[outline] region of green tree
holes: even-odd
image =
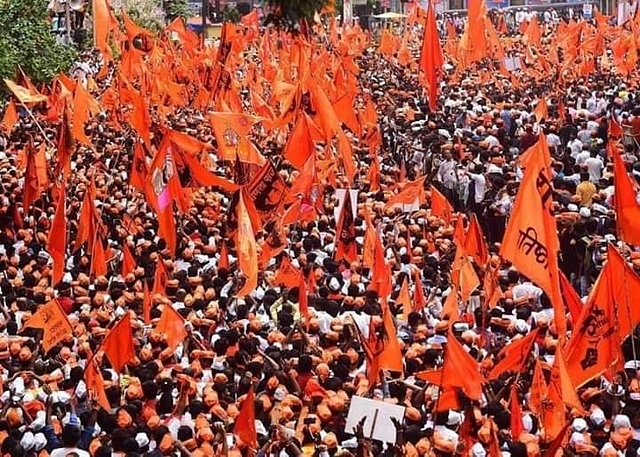
[[[291,31],[298,31],[303,23],[311,23],[316,12],[321,12],[324,8],[335,5],[335,0],[266,0],[265,2],[269,11],[266,18],[265,23],[271,23],[277,26],[285,28]]]
[[[76,52],[73,47],[59,43],[51,30],[51,26],[47,13],[47,0],[5,0],[0,2],[0,77],[7,78],[14,78],[18,64],[35,83],[45,83],[51,81],[55,75],[68,70],[76,57]]]
[[[188,0],[163,0],[163,7],[166,17],[167,22],[170,22],[179,17],[186,21],[188,15],[187,11],[188,7]]]
[[[241,17],[236,7],[230,7],[229,5],[225,5],[223,12],[223,17],[225,22],[237,23],[240,21]]]

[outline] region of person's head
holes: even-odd
[[[63,442],[66,447],[75,447],[80,440],[81,436],[81,432],[80,428],[76,425],[72,425],[68,424],[63,427],[62,433],[61,437]]]

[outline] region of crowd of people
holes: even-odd
[[[554,324],[554,307],[543,290],[498,256],[524,173],[519,158],[544,136],[552,159],[553,206],[558,228],[560,269],[582,301],[587,302],[607,259],[607,246],[614,245],[635,271],[640,271],[640,255],[617,237],[613,166],[607,151],[613,119],[622,127],[621,153],[631,175],[640,183],[640,112],[635,71],[622,75],[610,64],[609,36],[592,72],[583,76],[539,71],[538,64],[556,48],[557,25],[547,24],[533,57],[521,35],[509,38],[511,49],[524,55],[522,68],[502,76],[491,57],[465,67],[446,51],[436,111],[432,111],[416,66],[399,64],[399,52],[386,59],[361,30],[314,31],[309,39],[318,47],[309,58],[320,57],[328,41],[333,51],[353,55],[351,74],[338,68],[314,67],[314,78],[355,80],[354,108],[361,132],[337,112],[351,147],[355,170],[350,178],[343,153],[332,154],[321,133],[313,135],[317,194],[311,217],[284,217],[300,195],[288,196],[253,235],[258,249],[258,284],[242,296],[248,273],[240,265],[246,232],[232,234],[230,213],[236,193],[218,186],[183,186],[188,205],[175,213],[176,251],[162,233],[159,216],[140,185],[136,185],[139,126],[127,114],[139,109],[111,90],[134,91],[115,76],[126,64],[88,54],[80,80],[98,106],[83,127],[89,142],[75,141],[66,173],[60,155],[65,109],[51,117],[52,99],[71,86],[61,78],[46,103],[17,103],[19,118],[7,128],[6,114],[0,156],[1,386],[0,455],[13,457],[194,456],[411,456],[534,457],[543,455],[630,456],[640,454],[640,371],[636,371],[634,338],[623,341],[624,360],[611,360],[612,369],[571,388],[581,404],[563,409],[558,433],[538,406],[552,403],[539,382],[553,384],[554,361],[580,320],[569,319],[568,334],[560,334]],[[180,42],[163,45],[164,59],[138,50],[141,61],[127,68],[139,93],[148,95],[150,142],[144,168],[150,169],[167,127],[208,145],[200,161],[220,178],[245,185],[260,167],[221,158],[221,141],[208,121],[216,101],[201,102],[194,72],[203,75],[217,54],[186,51],[191,35],[179,28]],[[263,86],[260,94],[275,113],[274,124],[286,114],[277,111],[296,79],[282,70],[291,40],[248,24],[250,58],[235,57],[239,105],[228,104],[265,118],[267,110],[258,111],[249,74]],[[255,126],[250,138],[288,188],[298,189],[306,171],[287,157],[290,118],[272,130]],[[347,418],[355,396],[404,407],[403,417],[393,419],[395,443],[375,439],[368,420],[347,428]],[[484,236],[488,259],[470,261],[481,283],[464,298],[454,286],[457,248],[465,244],[475,220]],[[450,364],[455,342],[474,363],[470,379],[483,378],[478,397],[449,379],[421,376]],[[66,316],[71,328],[47,349],[42,326],[29,320],[54,300]],[[55,227],[63,175],[66,188],[64,266],[57,282],[51,234]],[[105,340],[123,319],[129,319],[134,354],[118,364]],[[356,257],[350,261],[337,256],[348,217],[340,188],[354,192],[352,223]],[[511,347],[529,336],[534,338],[516,369],[489,376]],[[158,96],[152,80],[170,72],[189,102]],[[389,201],[417,181],[428,198],[391,206]],[[322,103],[304,92],[300,106],[323,130]],[[443,194],[454,210],[451,219],[435,212],[433,194]],[[421,25],[407,31],[413,58],[418,61]],[[382,262],[387,269],[390,292],[386,297],[376,274]],[[399,366],[380,365],[390,349],[401,356]],[[371,227],[383,249],[371,263]],[[179,328],[161,327],[171,308]],[[547,105],[545,118],[535,117],[541,96]],[[130,68],[144,63],[150,71],[146,78]],[[95,215],[83,218],[89,201],[95,205]],[[46,151],[43,163],[33,159],[36,150]],[[489,274],[498,286],[490,292]],[[38,194],[26,205],[35,185]],[[86,238],[88,219],[93,239]]]

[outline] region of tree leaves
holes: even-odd
[[[14,79],[18,64],[35,83],[48,82],[61,71],[67,71],[75,59],[76,53],[75,48],[58,43],[55,36],[51,31],[51,25],[47,16],[47,2],[43,0],[7,0],[0,3],[0,77]]]
[[[311,23],[316,12],[321,12],[324,8],[334,4],[334,0],[267,0],[266,3],[270,8],[270,12],[267,16],[265,23],[272,23],[277,26],[283,27],[291,31],[299,31],[300,23],[304,21]]]

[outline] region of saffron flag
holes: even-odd
[[[19,117],[17,110],[12,100],[7,105],[5,110],[4,115],[0,124],[3,128],[3,131],[7,134],[11,134],[13,128],[18,121]]]
[[[626,242],[633,245],[640,245],[640,226],[638,222],[640,219],[640,206],[637,200],[637,192],[635,184],[631,177],[628,175],[626,167],[619,153],[610,141],[609,146],[610,150],[609,154],[613,157],[615,178],[614,181],[614,201],[616,216],[616,226],[619,237]]]
[[[336,233],[335,253],[334,260],[339,262],[343,259],[349,262],[353,262],[357,260],[357,252],[356,235],[354,223],[354,218],[351,199],[350,197],[351,193],[347,191],[344,198],[345,198],[339,218]]]
[[[453,218],[453,214],[454,210],[447,198],[434,187],[432,185],[431,190],[431,211],[432,215],[436,216],[444,220],[448,224],[450,224]]]
[[[104,384],[104,380],[95,360],[92,357],[87,364],[84,373],[84,378],[87,390],[87,391],[91,393],[91,398],[95,400],[101,407],[107,411],[112,410],[106,394]]]
[[[237,156],[241,162],[264,165],[265,159],[251,142],[248,137],[252,127],[259,119],[250,115],[239,113],[232,113],[218,112],[210,115],[210,120],[214,133],[218,147],[218,154],[224,160],[235,161]]]
[[[535,329],[524,338],[513,342],[503,348],[500,354],[502,358],[493,368],[489,374],[488,379],[493,380],[498,378],[503,373],[509,371],[519,372],[523,369],[531,354],[532,347],[538,335],[539,329]]]
[[[426,199],[426,194],[424,188],[425,177],[409,182],[404,187],[402,191],[390,198],[385,206],[385,211],[399,205],[407,205],[422,204]]]
[[[131,327],[130,315],[127,312],[114,327],[108,333],[102,345],[105,354],[116,372],[121,373],[123,368],[129,361],[135,357],[135,350]]]
[[[53,299],[39,309],[26,323],[23,328],[38,328],[43,330],[43,336],[41,342],[45,353],[58,344],[64,338],[72,333],[73,329],[65,313],[56,299]]]
[[[566,319],[563,301],[560,294],[558,262],[559,241],[557,236],[556,223],[552,208],[552,196],[553,190],[547,164],[549,155],[545,136],[542,132],[536,145],[538,150],[532,155],[517,195],[501,246],[500,256],[512,263],[514,267],[544,290],[553,305],[556,328],[560,335],[566,332]]]
[[[427,12],[426,23],[424,29],[420,60],[420,70],[424,72],[426,81],[429,87],[429,106],[432,111],[435,111],[437,107],[437,99],[439,79],[439,73],[443,67],[444,61],[436,22],[435,9],[431,1],[429,1]]]
[[[236,244],[238,255],[238,266],[240,270],[244,275],[246,279],[242,288],[237,292],[237,296],[243,296],[248,295],[254,291],[258,284],[258,257],[257,246],[252,222],[245,203],[245,194],[244,190],[239,190],[239,201],[237,207],[237,214],[238,228],[236,236]]]
[[[477,265],[484,267],[487,263],[489,259],[489,255],[486,241],[476,214],[472,214],[470,223],[464,241],[464,247],[466,252],[471,256],[472,256]]]
[[[255,394],[253,390],[253,386],[251,386],[243,402],[238,416],[235,421],[234,428],[234,435],[238,437],[248,448],[255,450],[258,446],[257,435],[255,423]]]
[[[249,198],[253,201],[255,208],[263,222],[267,222],[279,213],[285,197],[288,191],[286,184],[271,161],[267,160],[261,169],[253,178],[251,182],[247,185],[245,189]]]
[[[67,242],[66,219],[66,183],[63,182],[58,192],[59,196],[53,221],[51,226],[47,243],[47,249],[53,260],[52,285],[58,283],[62,278],[64,273],[66,248]]]
[[[174,351],[180,343],[186,339],[188,335],[185,324],[185,319],[169,304],[164,306],[160,319],[157,324],[155,331],[165,337],[168,348],[172,351]]]
[[[609,245],[607,260],[595,284],[587,302],[582,309],[580,317],[574,324],[573,334],[565,349],[567,368],[575,385],[580,386],[603,373],[622,359],[621,342],[640,321],[640,311],[632,302],[640,293],[640,279],[613,246]]]
[[[48,97],[28,88],[23,87],[8,79],[3,79],[8,88],[19,101],[24,104],[29,103],[38,103],[47,101]]]

